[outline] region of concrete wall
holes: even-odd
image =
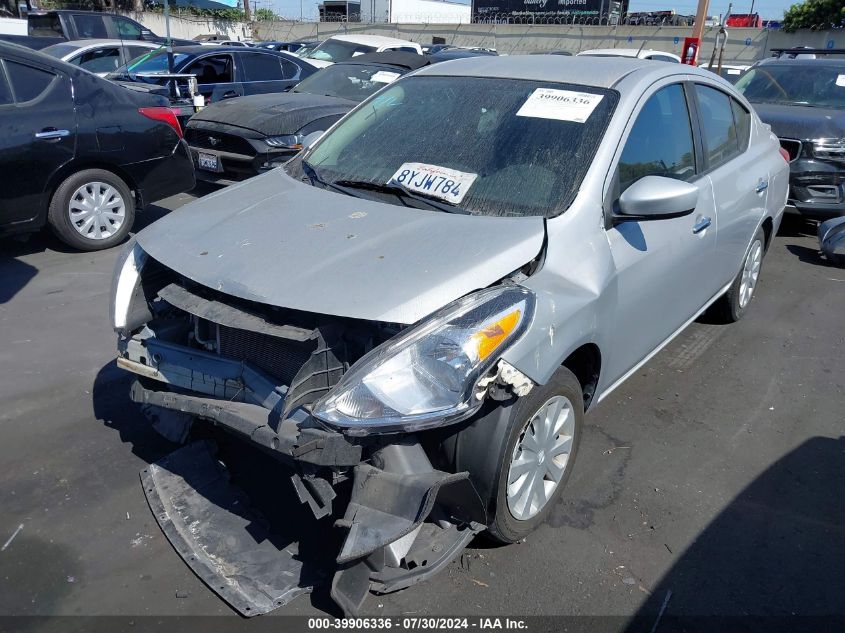
[[[430,45],[434,36],[444,38],[447,43],[455,45],[493,47],[503,54],[529,53],[539,51],[566,50],[576,53],[582,50],[598,48],[648,48],[680,54],[684,38],[690,34],[689,27],[599,26],[567,25],[417,24],[398,24],[275,22],[257,22],[252,26],[242,23],[194,17],[171,18],[171,36],[189,39],[204,33],[224,33],[233,39],[255,37],[265,40],[323,39],[337,33],[365,33],[387,35]],[[787,33],[755,29],[729,29],[724,62],[751,63],[769,55],[771,47],[811,46],[825,48],[833,41],[832,47],[845,48],[845,31]],[[129,14],[162,36],[165,32],[163,15],[154,13]],[[709,29],[705,34],[703,47],[699,56],[701,61],[708,61],[714,47],[716,29]]]

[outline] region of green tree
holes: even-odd
[[[275,12],[268,8],[260,8],[255,11],[255,19],[259,21],[277,21],[282,19]]]
[[[802,3],[793,5],[784,13],[783,29],[790,32],[800,29],[827,30],[826,29],[845,26],[845,0],[806,0]]]

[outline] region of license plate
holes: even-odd
[[[219,159],[217,155],[209,154],[200,152],[198,155],[198,165],[200,169],[218,172],[219,166]]]

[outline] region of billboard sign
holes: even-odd
[[[610,0],[473,0],[473,14],[480,16],[495,14],[502,16],[506,15],[515,17],[522,16],[544,17],[565,16],[599,17],[601,15],[619,15],[624,12],[627,7],[628,1]]]

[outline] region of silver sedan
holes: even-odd
[[[787,195],[789,167],[772,132],[728,82],[703,69],[644,60],[553,56],[468,58],[429,66],[386,85],[315,141],[303,131],[305,150],[284,166],[189,205],[140,232],[117,262],[112,317],[118,336],[119,366],[142,376],[131,396],[156,411],[156,427],[183,441],[190,434],[183,418],[164,424],[168,409],[211,422],[277,457],[292,476],[298,499],[313,510],[312,522],[332,512],[345,532],[331,593],[343,610],[355,613],[370,588],[385,592],[408,586],[436,572],[481,529],[500,542],[517,542],[544,520],[572,472],[585,414],[706,310],[726,322],[737,321],[751,308],[767,247],[779,226]],[[150,506],[200,507],[203,519],[216,516],[209,483],[201,494],[192,493],[168,475],[203,459],[212,474],[218,463],[201,444],[190,445],[144,476]],[[176,548],[195,569],[206,554],[212,562],[196,571],[203,578],[244,573],[218,533],[186,515],[162,527],[192,541]],[[286,603],[301,577],[296,569],[267,603],[259,594],[219,592],[247,615]],[[233,584],[220,577],[206,582],[223,589]],[[303,534],[317,531],[304,521]]]

